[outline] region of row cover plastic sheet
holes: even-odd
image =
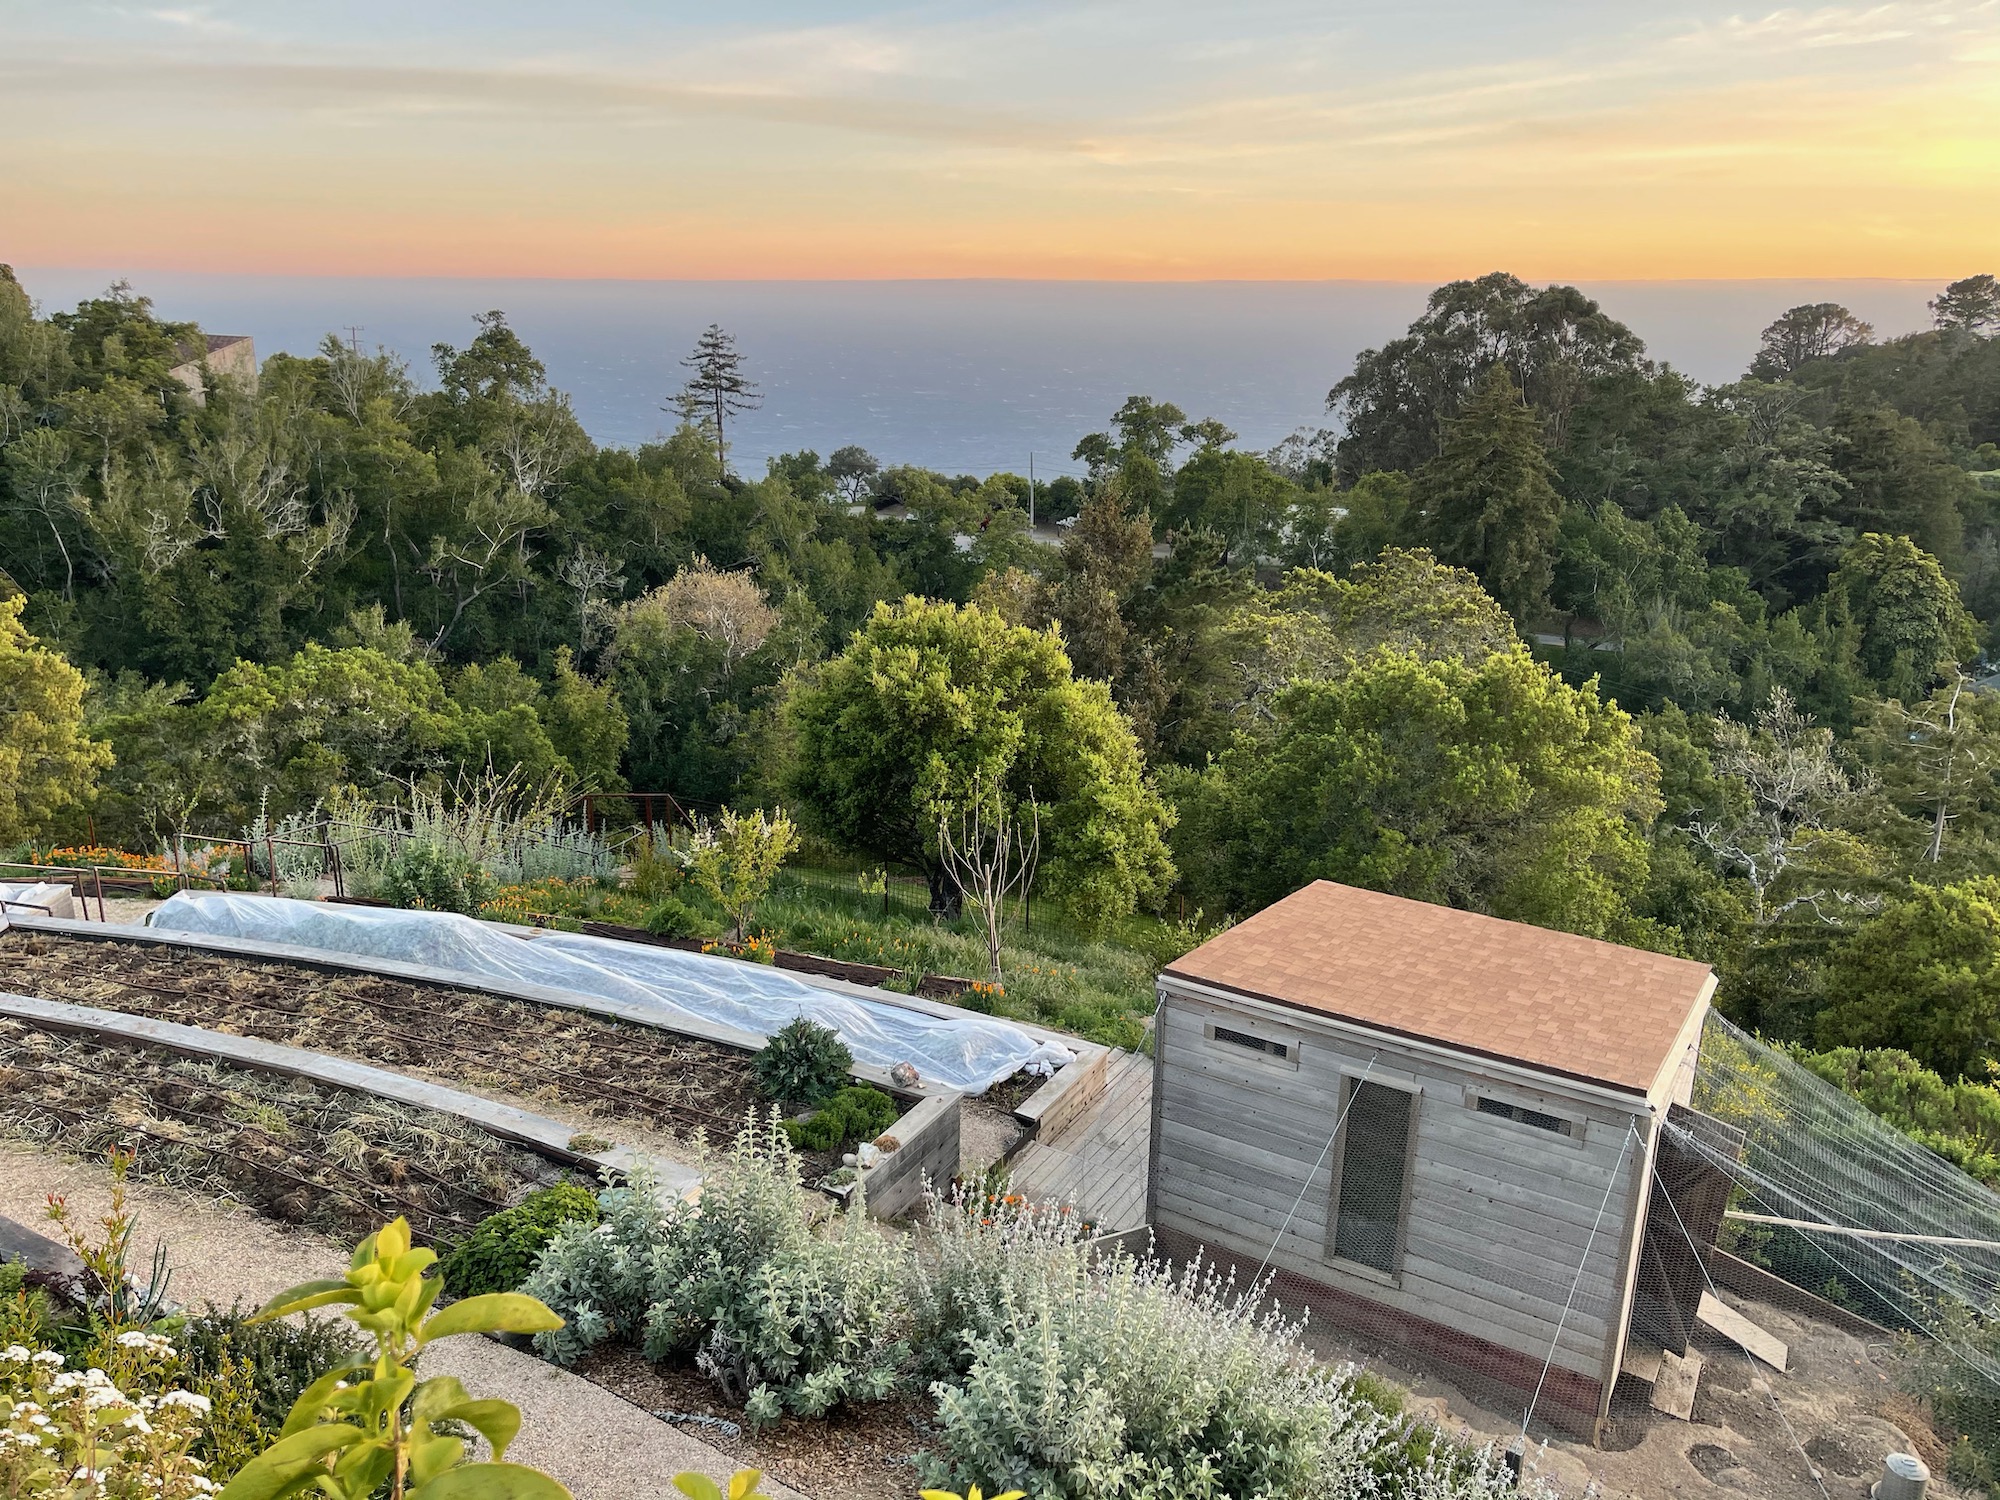
[[[522,982],[636,1005],[666,1028],[691,1020],[722,1024],[766,1037],[800,1016],[835,1030],[857,1061],[887,1069],[907,1060],[924,1079],[975,1094],[1024,1069],[1045,1075],[1073,1059],[1073,1053],[1009,1023],[975,1014],[940,1018],[895,1004],[827,991],[772,969],[729,959],[578,934],[538,931],[527,941],[498,926],[455,914],[338,905],[251,895],[181,892],[166,900],[148,919],[154,929],[286,944],[347,956],[374,957],[424,965],[476,979]]]

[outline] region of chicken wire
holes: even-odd
[[[372,957],[421,964],[467,980],[526,983],[622,1003],[638,1018],[669,1029],[692,1022],[719,1024],[766,1038],[800,1016],[835,1031],[858,1062],[886,1069],[907,1061],[924,1079],[975,1094],[1019,1072],[1051,1073],[1074,1058],[1070,1050],[1005,1021],[969,1013],[939,1016],[893,1003],[830,991],[764,967],[734,960],[571,933],[538,932],[526,940],[500,927],[455,914],[339,905],[259,896],[181,892],[162,904],[147,920],[155,929],[277,943],[353,957]]]

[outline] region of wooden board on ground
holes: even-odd
[[[1684,1355],[1678,1355],[1669,1350],[1661,1354],[1649,1404],[1659,1411],[1682,1420],[1690,1420],[1697,1387],[1704,1362],[1701,1353],[1691,1349]]]
[[[1697,1316],[1704,1325],[1734,1342],[1751,1354],[1781,1372],[1787,1370],[1788,1348],[1785,1343],[1718,1299],[1711,1293],[1704,1293],[1700,1300]]]
[[[1631,1344],[1627,1346],[1620,1370],[1649,1385],[1658,1382],[1661,1360],[1659,1352],[1636,1344]]]

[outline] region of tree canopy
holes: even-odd
[[[939,905],[951,897],[936,839],[940,816],[979,784],[1017,806],[1031,800],[1042,808],[1042,874],[1048,892],[1092,918],[1114,917],[1164,893],[1174,875],[1163,837],[1172,817],[1146,778],[1135,739],[1103,683],[1075,678],[1058,632],[1013,625],[980,608],[914,598],[880,606],[842,654],[795,677],[785,697],[785,723],[791,742],[783,789],[811,830],[845,845],[926,870]]]

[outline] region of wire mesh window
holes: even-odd
[[[1486,1115],[1509,1119],[1542,1130],[1568,1137],[1574,1134],[1574,1123],[1565,1118],[1486,1096],[1476,1098],[1476,1111]]]
[[[1285,1043],[1215,1024],[1211,1029],[1211,1036],[1217,1042],[1265,1054],[1280,1059],[1290,1059],[1291,1048]]]
[[[1402,1238],[1404,1203],[1414,1096],[1404,1090],[1366,1081],[1353,1082],[1345,1123],[1333,1248],[1334,1256],[1390,1275],[1395,1273]]]

